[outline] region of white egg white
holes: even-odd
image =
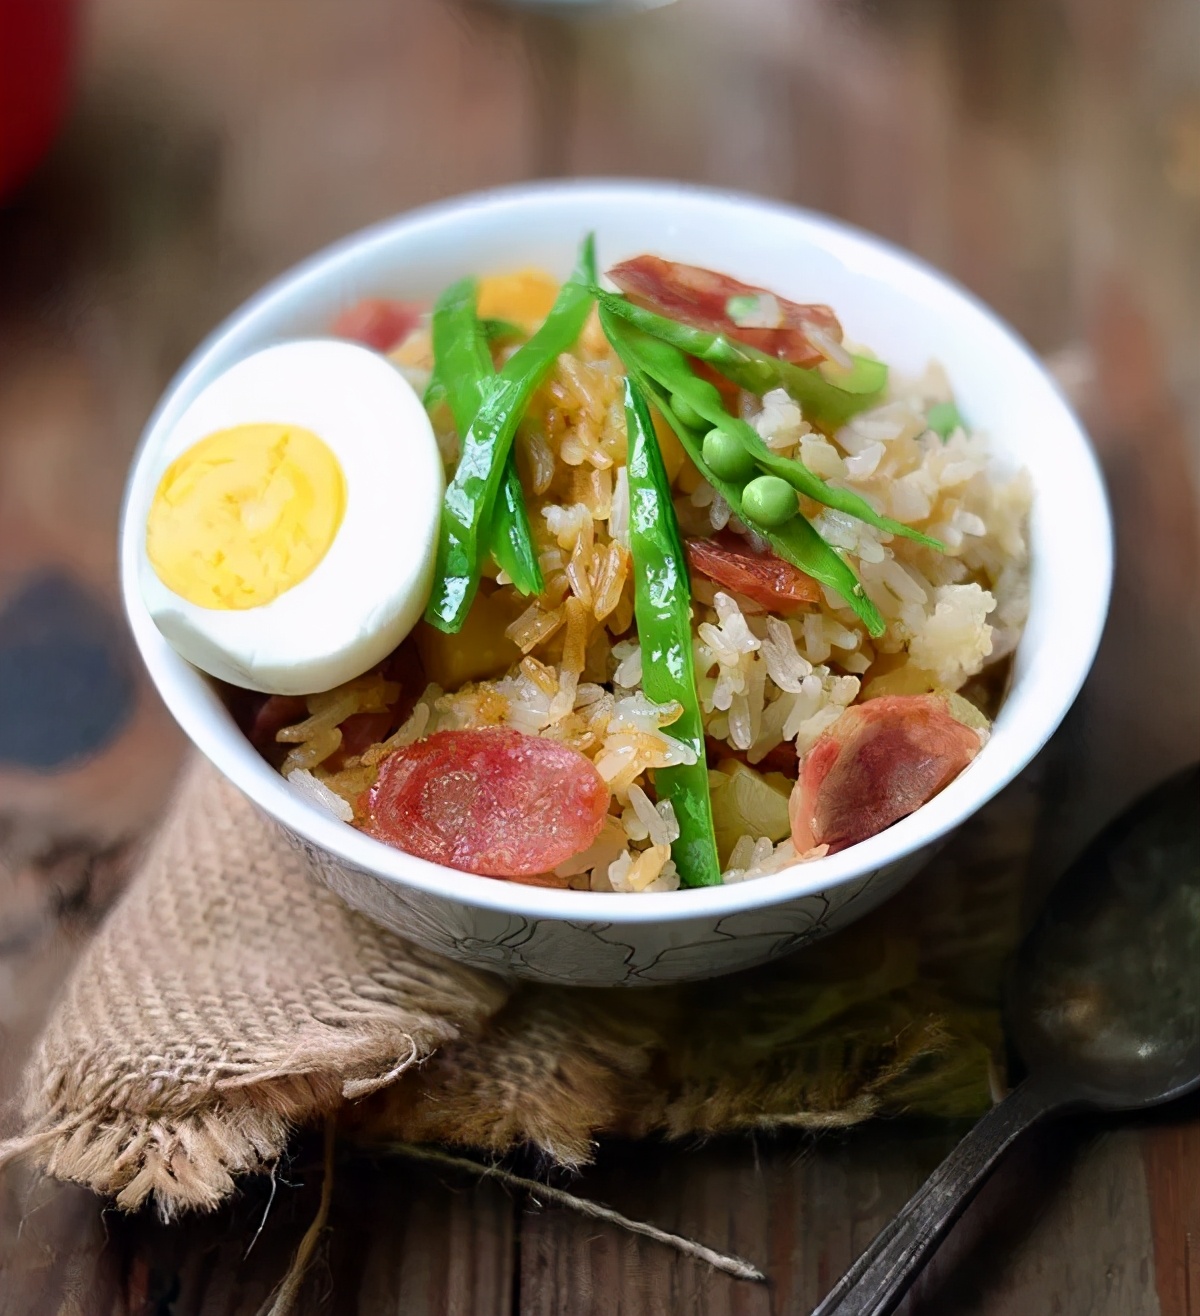
[[[393,650],[421,617],[431,588],[444,476],[435,436],[421,401],[399,371],[375,351],[339,340],[304,340],[278,344],[245,358],[207,385],[182,414],[145,471],[145,485],[138,491],[143,527],[156,487],[169,464],[206,435],[241,424],[280,423],[306,427],[323,440],[339,461],[346,481],[346,513],[330,549],[310,575],[265,605],[243,610],[202,609],[179,596],[161,581],[147,556],[143,531],[138,579],[147,608],[160,631],[180,654],[207,673],[238,686],[267,693],[302,694],[324,691],[368,670]]]

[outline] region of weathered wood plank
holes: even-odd
[[[790,1137],[759,1146],[754,1157],[734,1143],[679,1154],[669,1149],[610,1149],[578,1189],[600,1201],[761,1265],[771,1280],[766,1290],[726,1278],[676,1254],[562,1212],[526,1213],[521,1227],[521,1316],[618,1311],[778,1314],[809,1311],[906,1199],[954,1139],[945,1133],[867,1129],[805,1143]],[[901,1309],[905,1316],[1019,1316],[1049,1309],[1067,1316],[1152,1316],[1160,1310],[1154,1293],[1154,1242],[1139,1162],[1140,1138],[1134,1129],[1103,1131],[1086,1124],[1051,1127],[1030,1137],[986,1186]]]
[[[1028,1135],[984,1188],[901,1308],[902,1316],[1020,1316],[1043,1311],[1072,1316],[1156,1316],[1150,1212],[1139,1167],[1139,1139],[1135,1130],[1087,1120],[1057,1122]]]
[[[611,1146],[576,1188],[580,1192],[630,1215],[757,1264],[771,1279],[767,1287],[732,1279],[672,1250],[561,1211],[526,1212],[521,1223],[521,1316],[549,1316],[553,1313],[694,1312],[709,1316],[760,1316],[809,1310],[919,1183],[953,1139],[943,1134],[896,1139],[874,1129],[813,1140],[788,1134],[749,1146],[733,1140],[698,1148]]]
[[[1142,1136],[1142,1147],[1153,1234],[1155,1284],[1162,1316],[1196,1316],[1200,1311],[1200,1121],[1196,1120],[1194,1116],[1189,1123],[1161,1122],[1146,1129]]]
[[[0,1316],[124,1316],[120,1255],[109,1243],[99,1200],[84,1189],[38,1180],[14,1168],[0,1182]]]
[[[402,1160],[382,1160],[369,1168],[369,1209],[357,1221],[366,1238],[356,1310],[362,1313],[377,1312],[382,1316],[426,1316],[510,1316],[514,1283],[514,1202],[496,1183],[470,1183]]]
[[[268,1179],[248,1180],[230,1206],[209,1216],[192,1217],[166,1226],[148,1211],[110,1218],[109,1233],[121,1257],[124,1297],[131,1316],[168,1310],[180,1316],[254,1316],[287,1272],[295,1247],[317,1211],[321,1178],[320,1154],[307,1140],[299,1145],[290,1165],[280,1167],[274,1189]],[[309,1295],[326,1288],[340,1240],[324,1240],[302,1296],[301,1311],[314,1310]]]
[[[295,1316],[355,1316],[509,1316],[513,1286],[513,1203],[496,1184],[463,1183],[397,1159],[368,1160],[350,1151],[338,1157],[329,1219],[299,1293]],[[130,1316],[160,1312],[167,1303],[172,1316],[254,1316],[288,1271],[298,1244],[317,1212],[322,1174],[320,1150],[311,1138],[301,1140],[291,1164],[280,1168],[273,1188],[267,1179],[247,1183],[236,1201],[214,1215],[165,1226],[145,1214],[108,1223],[118,1252]]]
[[[380,215],[448,193],[541,172],[665,174],[762,191],[838,214],[912,247],[989,299],[1043,351],[1075,338],[1089,342],[1088,416],[1108,471],[1120,527],[1118,596],[1097,671],[1060,745],[1043,831],[1044,868],[1053,869],[1105,815],[1195,747],[1200,715],[1193,675],[1200,650],[1195,486],[1197,281],[1195,109],[1199,72],[1193,0],[903,1],[883,6],[681,4],[576,30],[516,23],[493,7],[424,0],[328,6],[247,6],[236,0],[97,0],[90,9],[82,114],[56,177],[4,223],[0,277],[0,591],[42,563],[58,564],[113,600],[111,541],[123,470],[141,421],[170,370],[214,319],[293,258]],[[786,1313],[807,1311],[950,1142],[895,1125],[812,1143],[796,1138],[701,1148],[609,1148],[578,1190],[763,1264],[774,1283],[764,1292],[560,1210],[520,1212],[495,1185],[471,1186],[399,1163],[341,1162],[330,1230],[300,1301],[302,1312],[511,1313],[606,1312]],[[912,1298],[912,1313],[1196,1316],[1200,1299],[1200,1124],[1105,1132],[1063,1126],[1033,1137],[984,1191]],[[46,1186],[31,1198],[11,1172],[0,1188],[0,1314],[249,1316],[283,1273],[318,1200],[313,1146],[302,1143],[248,1256],[267,1203],[267,1185],[252,1183],[224,1213],[166,1228],[147,1217],[104,1217],[88,1194]],[[56,776],[0,772],[0,799],[58,840],[88,836],[101,848],[153,812],[180,740],[144,689],[133,727],[110,754]],[[11,1095],[19,1062],[86,929],[91,877],[63,869],[46,881],[18,873],[0,895],[0,1095]],[[1129,684],[1147,651],[1155,655],[1155,682]],[[542,72],[539,100],[529,85],[529,57]]]

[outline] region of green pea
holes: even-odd
[[[679,394],[674,394],[671,399],[671,407],[680,423],[690,429],[698,429],[703,427],[706,423],[703,417]]]
[[[714,475],[721,479],[740,484],[753,476],[757,469],[754,458],[736,438],[719,428],[713,428],[705,436],[702,447],[703,459]]]
[[[746,517],[758,525],[767,528],[780,527],[798,511],[797,495],[793,488],[779,477],[764,474],[747,483],[742,492],[742,506]]]

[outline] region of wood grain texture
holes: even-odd
[[[1149,1127],[1141,1137],[1153,1233],[1155,1286],[1162,1316],[1197,1316],[1200,1308],[1200,1126],[1193,1110],[1193,1118],[1187,1123],[1167,1121]]]
[[[83,1189],[32,1179],[18,1171],[10,1171],[0,1185],[0,1316],[125,1316],[121,1258],[108,1242],[105,1217],[95,1196]]]
[[[370,1207],[360,1214],[360,1228],[368,1241],[363,1253],[357,1310],[399,1316],[411,1313],[444,1313],[448,1316],[509,1316],[513,1311],[516,1205],[496,1183],[467,1183],[408,1163],[382,1160],[370,1168]],[[390,1221],[387,1231],[378,1230],[374,1223],[382,1218]]]
[[[300,1292],[295,1316],[366,1313],[384,1316],[508,1316],[512,1312],[514,1203],[494,1184],[461,1184],[404,1162],[344,1156],[337,1160],[331,1216]],[[316,1213],[322,1175],[319,1147],[310,1139],[301,1139],[290,1164],[280,1168],[273,1185],[265,1179],[248,1182],[238,1200],[214,1215],[190,1221],[185,1228],[164,1227],[146,1214],[108,1221],[109,1247],[120,1282],[120,1300],[129,1316],[256,1316],[288,1270],[297,1243]]]
[[[696,1312],[708,1316],[764,1316],[809,1310],[948,1148],[953,1137],[943,1133],[897,1140],[867,1129],[842,1138],[761,1140],[751,1149],[735,1141],[682,1151],[671,1147],[610,1148],[579,1189],[609,1205],[758,1264],[771,1279],[767,1288],[714,1274],[691,1259],[563,1212],[525,1213],[521,1228],[521,1314],[532,1316],[569,1312],[585,1316],[617,1310],[630,1313]]]
[[[901,0],[887,4],[698,0],[576,26],[459,0],[358,0],[352,5],[214,0],[94,0],[86,9],[78,110],[56,157],[24,197],[0,212],[0,604],[32,570],[53,565],[116,605],[112,540],[124,468],[152,402],[195,341],[251,291],[306,252],[388,213],[466,189],[555,172],[673,176],[762,192],[846,218],[916,250],[990,302],[1041,351],[1059,354],[1105,466],[1118,523],[1118,576],[1111,623],[1095,670],[1069,721],[1014,799],[1012,825],[1031,836],[1032,898],[1099,823],[1200,745],[1200,527],[1194,474],[1200,464],[1200,8],[1191,0]],[[838,1137],[679,1147],[609,1147],[574,1188],[627,1212],[749,1257],[772,1276],[767,1290],[729,1280],[646,1241],[399,1162],[340,1161],[330,1228],[301,1298],[304,1313],[409,1314],[805,1313],[947,1148],[955,1133],[895,1124]],[[909,1315],[1197,1316],[1200,1306],[1200,1127],[1194,1113],[1133,1128],[1082,1123],[1035,1133],[983,1191],[905,1307]],[[278,1281],[317,1204],[314,1149],[302,1141],[275,1184],[252,1182],[226,1211],[168,1230],[146,1216],[119,1219],[86,1194],[6,1175],[0,1187],[0,1315],[250,1316]],[[20,1062],[81,942],[119,885],[128,842],[158,810],[181,740],[143,682],[131,724],[107,751],[63,774],[0,773],[0,1097],[13,1096]],[[1133,680],[1151,655],[1153,681]]]
[[[1092,1120],[1054,1123],[1031,1134],[1011,1155],[982,1192],[900,1310],[907,1316],[1019,1316],[1042,1311],[1071,1316],[1159,1316],[1154,1289],[1153,1240],[1137,1132]]]

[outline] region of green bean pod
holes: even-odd
[[[938,550],[944,547],[939,541],[880,513],[861,495],[826,483],[801,461],[772,452],[751,425],[728,412],[716,387],[709,382],[696,376],[682,349],[661,339],[647,335],[640,345],[646,370],[684,407],[683,423],[694,429],[691,413],[727,434],[741,445],[763,471],[783,479],[799,492],[815,501],[850,515],[888,533],[905,537]]]
[[[694,764],[656,769],[654,777],[658,797],[671,801],[681,831],[671,850],[683,886],[717,885],[722,880],[714,832],[701,711],[696,689],[692,640],[689,574],[671,498],[670,485],[643,395],[632,378],[625,379],[630,511],[630,537],[635,589],[635,613],[643,663],[643,690],[656,703],[676,701],[684,707],[681,716],[663,732],[691,748],[696,757]]]
[[[474,278],[466,277],[447,287],[438,299],[432,316],[433,376],[442,386],[459,434],[465,434],[474,420],[488,381],[496,373],[476,316],[477,284]]]
[[[585,239],[575,271],[563,286],[547,318],[535,334],[515,352],[496,375],[470,425],[462,435],[462,450],[458,466],[445,494],[440,522],[433,590],[424,616],[432,625],[450,634],[460,630],[479,585],[484,536],[488,531],[516,430],[533,394],[560,355],[576,343],[594,300],[595,265],[593,237]]]
[[[832,382],[819,370],[800,367],[735,340],[674,321],[635,304],[623,296],[597,290],[600,305],[646,332],[709,364],[740,387],[760,395],[773,388],[782,387],[802,406],[806,419],[827,430],[834,431],[859,412],[870,408],[882,399],[888,376],[886,365],[874,359],[852,354],[853,368],[840,382]]]
[[[504,320],[492,318],[478,319],[479,331],[488,344],[512,341],[527,336],[526,331],[514,323]],[[435,354],[434,366],[423,397],[423,403],[427,410],[441,402],[448,401],[446,389],[440,378]],[[494,373],[489,356],[487,364],[490,373]],[[442,295],[444,299],[452,291],[448,289]],[[475,283],[473,279],[460,282]]]
[[[881,635],[886,628],[882,617],[863,589],[852,568],[819,534],[802,515],[797,514],[781,527],[759,531],[778,555],[845,599],[873,636]],[[600,317],[603,328],[630,375],[649,399],[655,403],[679,438],[687,454],[703,476],[729,504],[734,515],[744,520],[740,486],[718,477],[705,462],[703,455],[703,433],[682,423],[672,409],[670,387],[664,387],[655,374],[653,352],[648,359],[644,354],[646,344],[653,341],[601,307]]]
[[[432,321],[434,360],[434,379],[439,383],[460,435],[467,434],[496,374],[487,342],[492,334],[506,335],[511,327],[499,321],[481,322],[476,317],[477,285],[473,278],[464,278],[445,290],[435,306]],[[511,451],[505,465],[504,478],[487,538],[492,555],[520,593],[527,595],[541,593],[545,586],[532,537],[515,458]],[[430,389],[426,390],[426,406],[430,407]]]
[[[541,594],[546,587],[533,538],[522,486],[514,452],[510,451],[506,464],[489,538],[492,555],[518,591],[525,596]],[[517,339],[525,333],[520,327],[499,319],[486,319],[479,322],[484,337],[490,343]]]
[[[490,550],[497,564],[507,575],[518,592],[525,596],[542,594],[546,587],[532,535],[522,486],[514,455],[510,452],[495,507],[489,536]]]
[[[516,323],[510,321],[492,317],[487,317],[479,321],[481,331],[485,339],[489,344],[507,342],[525,338],[529,336],[526,330]]]

